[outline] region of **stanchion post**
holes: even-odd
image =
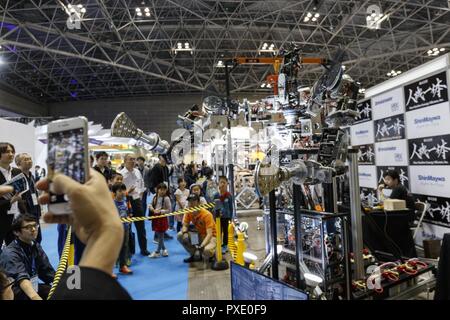
[[[237,250],[236,257],[236,263],[243,266],[245,265],[244,259],[245,245],[244,239],[244,235],[242,232],[238,232]]]
[[[211,267],[212,270],[220,271],[221,270],[225,270],[229,268],[228,262],[225,260],[223,260],[222,253],[222,238],[221,227],[220,216],[217,216],[216,219],[216,257],[215,261]]]

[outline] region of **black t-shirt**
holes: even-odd
[[[52,300],[130,300],[132,299],[128,292],[120,285],[118,281],[112,278],[111,275],[97,269],[86,267],[80,267],[80,276],[81,284],[79,289],[69,287],[69,284],[73,284],[73,280],[69,279],[72,275],[64,272],[52,298]]]
[[[105,167],[103,173],[100,168],[96,165],[95,167],[94,165],[94,169],[103,175],[106,181],[109,182],[112,178],[112,170],[107,167]]]
[[[414,210],[414,200],[413,198],[406,187],[401,184],[398,184],[394,189],[393,187],[392,192],[390,196],[391,199],[405,200],[406,204],[406,207],[409,209]]]

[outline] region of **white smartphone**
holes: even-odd
[[[48,169],[48,177],[51,184],[54,173],[61,173],[83,184],[87,180],[89,167],[88,146],[88,120],[84,117],[73,118],[60,120],[49,123],[48,128],[48,157],[47,161]],[[68,214],[72,213],[68,200],[67,195],[57,195],[50,192],[50,196],[49,211],[55,214]]]

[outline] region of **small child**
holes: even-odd
[[[169,197],[167,194],[168,188],[165,183],[160,183],[157,187],[156,195],[154,197],[151,205],[149,205],[149,211],[151,215],[156,216],[163,215],[171,212],[172,205]],[[158,244],[157,250],[153,252],[148,256],[151,258],[156,258],[161,256],[161,251],[163,257],[168,257],[168,252],[165,247],[164,240],[164,233],[168,230],[169,226],[168,217],[161,217],[163,218],[152,219],[152,229],[155,233]]]
[[[181,210],[186,208],[188,204],[187,199],[190,193],[189,194],[189,190],[186,189],[186,182],[184,178],[180,177],[178,180],[178,188],[175,192],[174,194],[176,199],[176,202],[175,211]],[[180,214],[175,216],[175,220],[177,221],[177,233],[180,232],[182,225],[183,217],[184,216]]]
[[[112,186],[112,190],[114,197],[114,201],[119,214],[121,218],[126,218],[131,216],[130,212],[128,208],[126,197],[126,186],[122,183],[117,183]],[[129,257],[129,243],[130,223],[123,223],[124,229],[124,238],[122,246],[119,257],[119,272],[123,274],[132,274],[132,270],[129,269],[127,265],[127,261]]]
[[[202,196],[202,186],[199,184],[192,184],[190,188],[190,192],[191,194],[195,194],[199,196],[200,198],[200,205],[202,205],[207,204],[207,203],[206,199]]]
[[[214,196],[214,200],[219,203],[215,208],[215,216],[220,213],[221,230],[221,234],[223,234],[222,247],[226,247],[228,240],[228,225],[233,217],[233,199],[232,195],[228,191],[228,179],[224,176],[219,176],[219,191]]]
[[[207,167],[204,171],[206,178],[202,185],[202,191],[208,203],[213,201],[215,193],[217,193],[218,189],[217,183],[212,179],[213,174],[213,170],[211,168]]]
[[[123,176],[122,174],[118,172],[114,172],[112,175],[111,182],[111,186],[117,183],[123,183]]]

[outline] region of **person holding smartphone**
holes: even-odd
[[[55,174],[52,179],[52,191],[57,194],[65,194],[69,199],[72,213],[68,215],[55,214],[50,211],[43,215],[44,222],[49,223],[70,224],[76,235],[85,245],[84,253],[79,263],[81,284],[80,289],[75,290],[71,288],[68,279],[73,274],[64,273],[51,299],[60,300],[130,300],[131,298],[127,291],[111,276],[123,242],[124,233],[123,226],[106,182],[103,176],[91,168],[87,181],[82,184],[62,174]],[[42,179],[37,184],[37,188],[44,191],[39,200],[41,204],[49,204],[49,179]]]
[[[52,180],[52,190],[58,194],[66,194],[71,202],[72,215],[61,215],[50,212],[43,215],[43,219],[47,223],[70,224],[78,238],[86,244],[85,252],[79,264],[81,285],[77,290],[67,286],[72,282],[67,280],[73,274],[64,272],[51,299],[56,300],[131,300],[129,293],[115,280],[111,276],[113,268],[118,257],[123,239],[123,227],[104,177],[98,172],[91,169],[87,183],[82,184],[62,174],[55,175]],[[44,191],[38,200],[42,204],[48,204],[50,199],[49,188],[49,179],[42,179],[36,185],[38,189]],[[12,192],[13,188],[9,186],[0,186],[0,196]],[[11,290],[4,290],[3,299],[11,299]],[[6,286],[14,284],[10,279]],[[7,283],[7,279],[0,282]]]

